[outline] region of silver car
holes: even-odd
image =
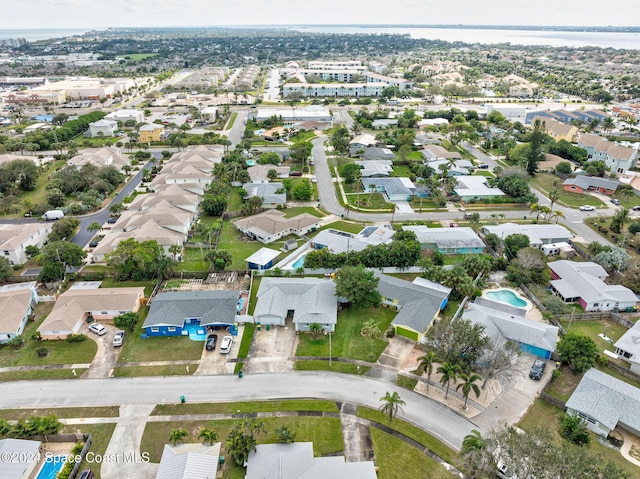
[[[115,347],[122,346],[124,340],[125,332],[121,330],[117,330],[115,334],[113,341],[113,346]]]
[[[89,326],[89,330],[94,333],[100,336],[101,336],[107,333],[107,329],[103,325],[93,322],[95,323],[90,324]]]
[[[219,349],[220,353],[225,354],[229,354],[232,346],[233,340],[232,336],[224,336],[223,338]]]

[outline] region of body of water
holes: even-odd
[[[29,41],[34,41],[66,37],[82,34],[92,29],[85,28],[87,29],[0,29],[0,39],[6,39],[23,38]]]
[[[496,29],[435,28],[415,27],[337,26],[316,26],[308,25],[289,27],[295,31],[315,33],[372,34],[407,34],[416,39],[440,40],[450,42],[457,42],[487,44],[509,43],[520,45],[546,45],[554,47],[573,47],[596,46],[605,48],[628,49],[640,49],[640,33],[614,32],[587,32],[536,30]]]
[[[519,297],[516,293],[511,290],[507,289],[499,289],[501,290],[488,291],[484,293],[485,297],[491,300],[496,301],[514,306],[518,308],[525,308],[528,306],[528,302]]]

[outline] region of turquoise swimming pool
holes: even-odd
[[[48,457],[44,463],[37,476],[37,479],[55,479],[57,475],[60,471],[64,465],[67,456],[60,455],[58,456]]]
[[[304,261],[307,253],[305,253],[296,260],[292,265],[293,268],[296,269],[302,267],[304,267]]]
[[[513,291],[508,289],[499,289],[501,290],[486,291],[484,294],[485,297],[491,300],[504,303],[515,307],[522,308],[527,308],[529,304],[526,300],[523,299]]]

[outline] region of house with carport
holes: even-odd
[[[604,280],[608,277],[608,273],[599,264],[592,262],[577,262],[566,260],[560,260],[546,264],[551,270],[552,279],[550,283],[551,291],[566,303],[577,302],[586,312],[595,311],[617,311],[633,310],[638,302],[638,297],[627,287],[615,284],[607,284]]]
[[[620,427],[635,435],[640,437],[640,389],[594,368],[591,368],[585,373],[580,382],[566,403],[567,414],[576,414],[583,419],[587,428],[600,436],[607,437],[614,428]]]
[[[420,277],[416,278],[411,282],[375,271],[375,275],[378,279],[378,290],[382,298],[382,305],[396,310],[397,313],[391,324],[397,334],[419,342],[423,342],[425,333],[441,310],[446,307],[451,289],[439,284]]]
[[[258,324],[280,326],[285,326],[287,318],[291,319],[296,331],[309,331],[312,324],[316,323],[320,325],[324,331],[334,332],[337,321],[337,311],[338,301],[333,280],[321,278],[297,278],[263,277],[257,292],[257,300],[253,316],[254,322]]]
[[[150,304],[148,315],[142,327],[148,337],[165,336],[188,336],[192,334],[203,335],[207,329],[213,329],[217,327],[227,327],[235,324],[238,310],[238,303],[240,295],[238,291],[216,290],[199,291],[162,292],[157,294]]]
[[[16,283],[6,285],[0,288],[0,344],[6,343],[17,336],[21,335],[38,301],[38,297],[36,289],[36,282],[30,282],[26,283]]]
[[[37,329],[43,339],[64,339],[73,334],[78,334],[82,325],[90,316],[96,320],[110,320],[122,314],[138,311],[144,298],[144,287],[100,288],[100,282],[75,283],[71,288],[59,296],[53,309]]]

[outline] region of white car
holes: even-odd
[[[89,330],[94,333],[100,336],[101,336],[107,333],[107,329],[103,325],[93,322],[95,323],[90,324],[89,326]]]
[[[232,346],[233,340],[232,336],[224,336],[223,338],[219,349],[220,353],[225,354],[229,354]]]
[[[124,340],[125,332],[121,330],[117,330],[115,334],[113,341],[113,346],[115,347],[122,346]]]
[[[590,205],[582,205],[584,206],[580,206],[579,210],[582,211],[595,211],[596,209],[594,206]]]

